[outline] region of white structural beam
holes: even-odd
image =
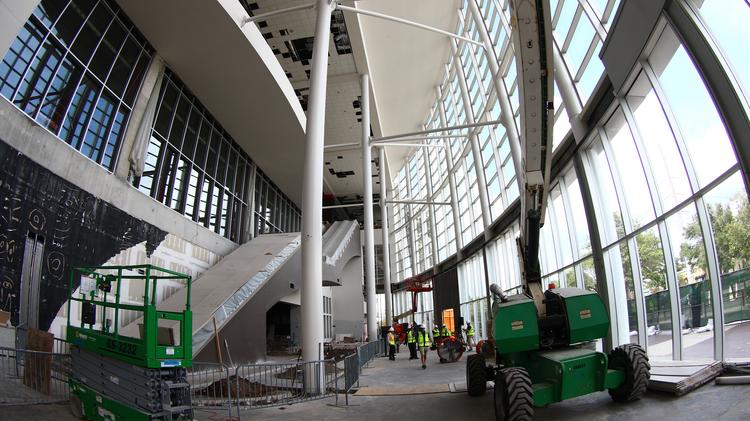
[[[514,116],[510,102],[508,92],[503,81],[498,62],[493,50],[491,38],[486,27],[478,6],[475,0],[467,0],[476,27],[481,39],[485,46],[484,50],[490,69],[497,98],[501,108],[501,117],[499,121],[504,127],[508,136],[509,144],[516,174],[516,179],[518,184],[519,192],[524,193],[524,172],[522,164],[520,140],[514,119]]]
[[[430,229],[432,261],[435,262],[439,261],[438,256],[436,219],[435,210],[435,206],[429,206],[428,210],[429,216],[429,225]],[[432,172],[429,163],[430,163],[429,154],[427,149],[422,149],[423,157],[423,161],[428,164],[425,167],[425,178],[428,195],[429,197],[434,198],[434,192],[432,180]],[[434,268],[436,265],[433,265]]]
[[[357,8],[340,5],[335,6],[341,10],[395,22],[444,35],[457,40],[474,44],[484,48],[483,44],[469,38],[463,37],[441,29],[415,22],[408,20],[380,13]]]
[[[478,189],[479,194],[480,206],[482,214],[483,230],[486,240],[488,233],[487,228],[491,225],[492,221],[487,189],[487,185],[479,140],[476,131],[472,131],[469,138],[474,161],[474,166]],[[461,63],[456,44],[452,42],[450,47],[454,57],[453,63],[458,77],[460,91],[464,109],[464,114],[468,123],[472,124],[476,122],[474,116],[465,76]]]
[[[441,135],[424,135],[420,136],[399,138],[387,140],[376,141],[372,141],[371,144],[374,145],[402,142],[411,141],[439,140],[447,138],[454,139],[467,139],[470,133],[463,133],[465,134]]]
[[[362,138],[361,142],[362,150],[362,165],[364,210],[365,266],[366,295],[367,309],[367,323],[368,341],[377,340],[377,324],[376,320],[377,308],[375,271],[374,234],[372,188],[371,149],[369,142],[370,132],[369,91],[369,77],[366,73],[361,78],[362,99],[361,103],[362,115]]]
[[[303,172],[302,201],[301,269],[302,355],[305,362],[323,359],[322,343],[324,339],[323,322],[322,253],[322,211],[325,113],[330,24],[332,7],[328,0],[317,0],[317,13],[310,80],[311,84],[307,117],[305,152]],[[317,372],[305,373],[304,386],[307,393],[315,394],[320,393],[320,387],[325,384],[321,369]]]
[[[391,204],[419,205],[426,205],[445,206],[449,206],[453,203],[449,202],[436,202],[425,200],[410,200],[387,200],[386,203]]]
[[[380,190],[381,225],[382,243],[383,263],[384,285],[384,295],[386,318],[386,325],[391,326],[393,322],[393,318],[391,292],[391,272],[390,261],[389,228],[388,207],[386,202],[387,198],[386,161],[385,149],[379,148],[379,168]]]
[[[580,115],[582,111],[582,106],[579,98],[576,93],[574,83],[563,61],[561,54],[557,48],[553,45],[554,77],[560,92],[562,102],[565,107],[573,133],[577,143],[582,142],[589,130],[581,120]]]
[[[446,154],[449,188],[452,211],[456,251],[456,255],[460,260],[462,257],[463,240],[460,225],[460,215],[458,206],[457,187],[455,181],[455,177],[453,177],[454,165],[450,144],[448,139],[444,139],[445,148]],[[443,106],[442,101],[438,101],[438,108],[441,125],[445,126],[447,120]],[[437,89],[437,98],[442,98],[442,90],[439,86]]]
[[[364,206],[364,203],[358,203],[354,204],[347,204],[333,205],[323,206],[322,209],[332,209],[345,208],[360,207]]]
[[[331,150],[350,149],[360,148],[362,143],[358,142],[353,142],[351,143],[333,144],[324,146],[324,150],[329,151]]]
[[[382,149],[386,147],[399,147],[420,148],[445,148],[445,145],[441,144],[435,144],[413,143],[376,143],[371,145],[374,147],[377,147]]]
[[[381,137],[373,138],[372,137],[371,142],[378,142],[382,143],[388,140],[397,140],[402,142],[403,138],[443,132],[456,130],[469,129],[491,125],[503,124],[503,120],[492,120],[494,121],[478,122],[468,124],[444,127],[414,132],[400,134]],[[439,138],[454,137],[452,136],[439,136]],[[465,137],[465,135],[461,135],[460,137]]]

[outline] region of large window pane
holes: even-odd
[[[640,270],[647,315],[648,352],[650,356],[665,359],[672,359],[672,325],[670,299],[670,293],[667,282],[666,269],[661,239],[656,228],[652,228],[637,235],[636,239]]]
[[[0,64],[0,93],[6,98],[11,99],[14,92],[21,80],[23,74],[29,66],[34,55],[37,49],[41,44],[44,34],[36,22],[28,22],[23,27],[16,38],[11,45],[3,60]]]
[[[130,112],[131,101],[123,103],[123,91],[129,80],[132,87],[139,87],[152,50],[122,12],[115,20],[113,10],[120,10],[112,0],[80,0],[54,1],[42,0],[12,43],[0,66],[0,94],[11,100],[24,112],[86,156],[111,171]],[[139,72],[131,72],[136,61],[140,63]],[[129,42],[121,49],[126,37]],[[109,79],[107,77],[113,67],[114,71]],[[134,97],[137,89],[129,93]]]
[[[750,355],[750,345],[747,339],[750,335],[750,271],[747,266],[750,261],[750,207],[741,174],[737,172],[706,195],[705,200],[710,217],[713,237],[721,274],[721,286],[724,315],[724,358],[741,358],[746,360]]]
[[[638,128],[638,132],[648,155],[654,180],[662,203],[663,211],[667,211],[688,197],[692,194],[683,161],[670,127],[661,105],[645,74],[643,72],[627,95],[627,101],[632,110]]]
[[[692,61],[682,46],[671,28],[667,25],[649,59],[655,71],[690,155],[700,186],[705,186],[733,165],[736,161],[725,127],[718,114],[716,107]]]
[[[608,270],[609,282],[614,291],[616,307],[615,314],[611,315],[612,322],[618,322],[618,330],[625,330],[627,338],[629,343],[638,343],[638,336],[639,332],[638,323],[638,315],[636,299],[636,293],[631,263],[630,252],[627,241],[622,241],[605,252],[605,264]],[[627,322],[623,323],[626,317]]]
[[[710,282],[707,275],[707,267],[705,247],[695,206],[689,205],[668,218],[667,223],[677,275],[679,286],[679,293],[682,321],[681,319],[683,358],[689,359],[713,359],[713,332],[712,325],[709,321],[712,317],[712,307],[709,300]]]
[[[740,82],[747,98],[750,99],[750,57],[747,53],[747,41],[750,37],[750,7],[746,0],[689,0],[699,8],[701,18],[704,20],[733,68],[733,72]]]
[[[617,168],[617,172],[624,192],[624,201],[623,205],[627,206],[633,230],[654,219],[654,210],[649,189],[645,177],[641,161],[629,128],[622,112],[619,108],[605,125],[605,130],[609,139],[609,143],[612,150],[613,160]]]

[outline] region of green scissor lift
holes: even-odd
[[[70,272],[67,337],[72,346],[71,406],[74,412],[91,420],[157,420],[192,419],[192,409],[190,403],[190,387],[187,381],[186,368],[192,366],[192,314],[190,308],[191,277],[151,265],[75,267]],[[166,311],[158,308],[157,297],[159,281],[176,280],[186,287],[186,301],[182,311]],[[131,321],[127,330],[120,327],[123,316]],[[78,293],[73,286],[77,284],[82,285]],[[84,292],[84,284],[89,287]]]

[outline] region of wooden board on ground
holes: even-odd
[[[24,376],[23,383],[28,386],[42,393],[49,394],[51,376],[52,360],[52,356],[48,354],[25,353],[24,358]],[[28,329],[27,334],[26,348],[30,351],[35,351],[52,352],[54,335],[48,332],[35,329]]]
[[[711,363],[691,361],[651,361],[651,375],[648,388],[654,390],[672,393],[677,396],[681,396],[711,381],[722,372],[723,366],[721,362],[711,362]]]
[[[423,394],[444,393],[450,392],[449,384],[416,384],[414,385],[396,385],[385,387],[361,387],[355,394],[358,396],[392,396],[415,395]]]

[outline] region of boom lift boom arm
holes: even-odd
[[[544,223],[545,211],[550,172],[552,145],[552,129],[554,122],[553,94],[554,90],[552,36],[550,5],[548,0],[511,0],[513,46],[515,50],[518,86],[520,91],[520,105],[521,125],[520,131],[522,168],[524,172],[517,175],[521,188],[521,228],[518,243],[522,271],[521,276],[525,292],[533,298],[540,317],[546,314],[539,262],[539,244],[540,230]]]

